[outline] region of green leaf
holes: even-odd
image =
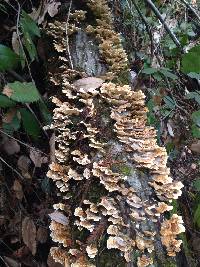
[[[158,120],[156,118],[154,114],[154,109],[155,105],[153,101],[153,99],[150,99],[147,104],[147,105],[149,112],[147,113],[147,117],[148,125],[156,125],[158,124]]]
[[[167,96],[166,95],[163,99],[165,103],[168,108],[173,109],[176,107],[176,103],[171,97]]]
[[[191,92],[186,95],[186,98],[189,99],[195,99],[195,100],[200,106],[200,91],[193,91],[195,92]]]
[[[196,179],[198,180],[195,180],[193,184],[194,188],[198,191],[200,191],[200,179]]]
[[[8,96],[2,95],[0,93],[0,107],[4,108],[13,107],[17,104],[16,103],[7,97]]]
[[[193,123],[191,128],[192,132],[192,136],[195,138],[200,138],[200,128],[194,124]]]
[[[19,56],[15,53],[8,47],[1,44],[0,45],[0,71],[6,71],[12,69],[13,69],[18,65],[19,61]]]
[[[182,65],[181,69],[185,74],[193,72],[196,73],[200,73],[200,45],[198,45],[190,49],[188,53],[183,55],[182,58]]]
[[[39,101],[38,103],[40,111],[42,115],[44,121],[46,125],[50,125],[52,121],[52,116],[50,112],[47,107],[43,101]]]
[[[142,73],[147,74],[152,74],[157,72],[158,70],[155,68],[146,68],[142,70]]]
[[[200,226],[200,205],[199,203],[196,209],[195,208],[194,217],[194,222],[199,228]]]
[[[50,179],[47,177],[46,177],[42,180],[41,184],[41,188],[44,193],[49,194],[51,193]]]
[[[40,36],[40,31],[35,21],[24,11],[22,11],[22,14],[20,19],[20,23],[23,33],[28,32],[32,37],[35,36],[40,37],[41,35]]]
[[[200,127],[200,110],[193,112],[192,115],[192,119],[195,124]]]
[[[23,36],[23,41],[26,48],[29,54],[31,60],[37,59],[37,51],[34,42],[34,38],[37,37],[35,36],[40,37],[40,31],[37,25],[33,19],[24,11],[22,11],[22,13],[20,21],[20,25],[22,30]]]
[[[171,110],[169,109],[163,108],[160,110],[161,114],[165,117],[169,117],[167,116],[172,117],[173,117],[174,113],[171,108]]]
[[[20,111],[22,122],[24,128],[28,135],[32,136],[34,139],[38,139],[40,135],[41,131],[41,129],[34,115],[28,110],[24,108],[21,108]]]
[[[25,103],[29,103],[37,101],[40,99],[40,95],[37,89],[33,83],[32,82],[26,83],[28,82],[24,82],[24,83],[16,81],[17,82],[12,83],[8,83],[5,87],[3,91],[3,94],[8,96],[11,99],[18,102]]]
[[[29,54],[31,61],[34,61],[32,60],[37,59],[37,52],[34,42],[33,42],[31,37],[29,33],[27,32],[25,32],[24,35],[24,44]]]
[[[26,61],[25,60],[25,56],[26,58],[25,52],[22,48],[21,46],[19,49],[19,51],[20,61],[22,69],[24,69]]]
[[[162,68],[158,71],[161,73],[166,77],[170,78],[174,80],[179,79],[177,78],[179,77],[166,69]]]
[[[155,80],[159,81],[163,80],[162,76],[157,72],[152,75]]]
[[[171,204],[173,207],[173,209],[169,212],[171,217],[173,214],[177,214],[178,212],[178,203],[176,199],[173,199],[171,203]]]
[[[13,118],[11,122],[10,123],[6,123],[4,122],[2,126],[4,131],[5,132],[11,135],[20,128],[20,120],[17,115],[17,113]]]
[[[191,72],[187,74],[190,78],[193,78],[199,80],[200,78],[200,73]]]
[[[6,6],[4,4],[0,4],[0,11],[4,13],[8,14]]]

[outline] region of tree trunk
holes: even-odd
[[[134,164],[129,151],[127,151],[127,147],[122,143],[120,141],[113,130],[114,126],[113,121],[110,116],[110,105],[98,97],[94,97],[95,118],[93,120],[98,124],[97,128],[99,129],[100,137],[104,139],[104,143],[108,144],[104,158],[111,167],[112,171],[127,177],[126,183],[134,189],[141,201],[141,203],[154,203],[153,199],[156,199],[155,192],[149,184],[149,182],[152,182],[152,178],[147,169],[142,168],[138,168],[137,164]],[[81,7],[89,12],[87,19],[79,23],[79,30],[73,34],[69,36],[69,44],[68,51],[70,55],[73,71],[76,71],[85,77],[104,77],[108,71],[109,67],[102,58],[99,52],[99,45],[94,33],[89,35],[86,31],[87,25],[94,24],[94,16],[85,4],[84,1],[74,1],[71,10],[75,10]],[[118,201],[118,208],[128,224],[132,225],[133,231],[132,236],[135,235],[134,227],[139,227],[141,232],[155,232],[154,243],[154,250],[151,254],[153,261],[152,266],[166,267],[171,266],[182,266],[175,257],[168,257],[165,248],[162,243],[160,237],[160,226],[163,220],[163,216],[160,217],[156,223],[147,217],[137,223],[131,222],[126,213],[128,211],[124,201]],[[115,250],[110,250],[106,251],[103,247],[101,252],[99,251],[95,261],[95,266],[103,267],[106,266],[137,266],[137,258],[141,255],[141,251],[137,249],[131,254],[132,261],[128,263],[123,260],[120,253]],[[93,154],[92,163],[102,157],[99,151]],[[99,244],[101,248],[105,244],[104,239],[105,229],[103,235],[101,232]],[[82,194],[82,198],[90,193],[90,185],[89,183],[87,191]],[[129,80],[131,86],[130,74],[129,71],[126,71],[126,81]],[[120,72],[117,78],[122,82]],[[71,187],[80,190],[80,184],[79,187]],[[86,244],[90,237],[85,240]],[[93,124],[90,118],[89,123]],[[99,186],[99,190],[101,190],[102,186]],[[87,115],[85,123],[86,121],[88,123]],[[77,141],[74,141],[74,147]],[[81,184],[84,188],[85,184]],[[78,201],[79,198],[74,197]],[[74,213],[74,207],[72,209]],[[64,19],[66,22],[66,17]]]

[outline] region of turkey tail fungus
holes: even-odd
[[[79,267],[106,266],[125,266],[129,262],[140,267],[156,264],[163,266],[180,251],[181,241],[176,238],[184,229],[182,218],[174,213],[170,219],[168,212],[174,208],[169,204],[181,195],[182,183],[171,178],[169,169],[167,165],[167,153],[164,147],[157,146],[156,137],[156,132],[154,128],[147,125],[147,109],[145,105],[145,96],[141,90],[135,91],[128,85],[121,82],[118,78],[122,72],[129,72],[127,56],[122,46],[120,35],[115,32],[111,12],[105,0],[86,0],[87,10],[76,10],[76,3],[72,4],[68,14],[68,23],[66,17],[61,20],[49,23],[47,31],[52,40],[55,51],[48,63],[54,65],[54,71],[49,73],[51,83],[57,89],[58,93],[52,100],[55,106],[52,125],[48,127],[54,130],[56,135],[56,161],[50,164],[48,175],[55,183],[58,189],[60,202],[53,206],[58,216],[53,216],[50,227],[52,240],[59,243],[59,247],[52,247],[51,252],[54,259],[65,266]],[[89,25],[88,11],[93,14],[92,25]]]

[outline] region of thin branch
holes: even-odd
[[[7,72],[13,76],[15,78],[21,82],[26,82],[26,80],[21,76],[19,74],[12,70],[7,70]]]
[[[15,169],[9,164],[0,156],[0,161],[1,161],[7,166],[14,172],[22,179],[24,180],[24,177]]]
[[[19,143],[31,149],[32,150],[33,150],[45,155],[45,156],[49,156],[48,155],[40,150],[29,145],[23,142],[18,139],[17,139],[14,137],[5,132],[0,129],[0,132],[5,135]]]
[[[18,1],[17,2],[18,6],[17,19],[16,32],[20,46],[22,50],[24,57],[25,60],[28,68],[29,74],[33,83],[35,84],[35,83],[32,76],[31,71],[28,60],[25,53],[21,39],[20,34],[19,27],[20,27],[19,23],[20,25],[20,17],[21,11],[21,7]]]
[[[10,1],[2,0],[11,7],[17,12],[17,10],[13,5],[8,2]]]
[[[66,47],[69,59],[71,69],[75,69],[74,68],[71,55],[69,45],[68,29],[69,23],[70,14],[72,5],[72,0],[70,2],[67,18],[65,30],[66,32]]]
[[[154,47],[153,42],[153,38],[152,34],[151,29],[145,17],[142,13],[134,0],[132,0],[132,3],[142,20],[146,28],[146,30],[150,38],[151,44],[151,57],[153,57],[153,53]],[[129,8],[132,15],[134,16],[132,8],[130,5],[129,1],[127,0],[126,1],[126,2],[128,6],[128,8]]]
[[[40,126],[42,130],[48,139],[49,137],[46,131],[39,120],[34,112],[28,103],[25,104],[26,106],[35,118],[38,123]]]
[[[157,8],[151,0],[145,0],[145,1],[150,7],[154,13],[163,25],[165,29],[173,41],[176,45],[178,47],[183,51],[183,49],[179,41],[176,36],[170,29],[163,18],[161,14]]]
[[[186,1],[184,0],[180,0],[180,2],[186,6],[195,16],[199,21],[200,23],[200,18],[198,14],[194,8]]]

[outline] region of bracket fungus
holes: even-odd
[[[128,85],[117,84],[110,81],[118,74],[128,68],[127,56],[122,46],[119,34],[115,32],[112,20],[112,14],[105,0],[96,1],[92,0],[86,0],[87,4],[96,17],[96,26],[87,26],[86,31],[95,35],[99,45],[100,53],[108,65],[108,72],[100,77],[86,77],[86,74],[75,69],[70,69],[70,63],[66,60],[65,31],[62,22],[49,23],[49,33],[54,39],[54,47],[58,54],[60,65],[57,73],[50,73],[50,80],[57,87],[62,88],[62,94],[52,99],[55,106],[52,125],[48,127],[55,130],[56,136],[56,161],[51,163],[47,175],[56,183],[62,203],[56,203],[53,207],[67,217],[68,225],[64,225],[52,219],[50,227],[52,239],[60,244],[60,248],[52,248],[51,253],[54,259],[66,266],[90,267],[94,266],[96,256],[100,257],[100,248],[104,246],[103,251],[112,250],[114,254],[118,250],[128,263],[133,260],[133,251],[137,250],[139,254],[137,261],[138,267],[144,267],[153,264],[152,253],[155,249],[156,235],[160,230],[160,239],[170,257],[180,250],[181,241],[176,239],[177,235],[184,231],[181,217],[175,214],[168,220],[163,219],[163,214],[173,208],[168,204],[181,195],[182,182],[172,180],[167,163],[167,154],[166,149],[157,145],[156,138],[156,132],[154,128],[147,125],[147,109],[145,105],[145,96],[141,90],[135,91]],[[137,170],[149,170],[145,183],[146,188],[137,187],[141,180],[137,177],[129,174],[125,175],[119,171],[119,164],[127,164]],[[88,14],[84,11],[76,11],[70,14],[70,19],[79,24]]]

